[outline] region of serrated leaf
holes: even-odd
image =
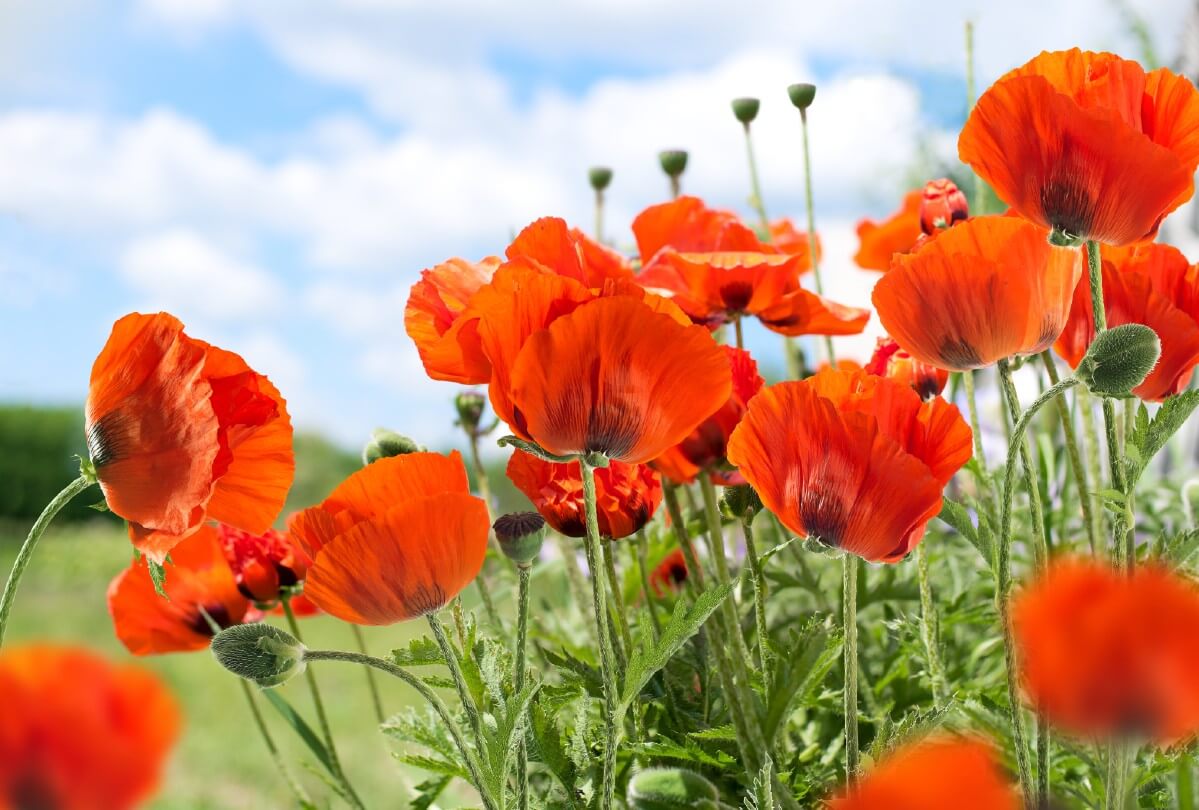
[[[407,648],[392,649],[391,654],[392,661],[399,666],[405,667],[444,664],[445,660],[437,643],[432,639],[423,636],[411,640]]]
[[[1199,530],[1194,529],[1177,533],[1163,540],[1159,557],[1175,567],[1181,567],[1191,560],[1199,551]]]
[[[502,710],[496,713],[494,728],[485,725],[483,730],[484,764],[493,795],[502,795],[509,778],[518,745],[520,734],[524,727],[527,710],[541,684],[535,681],[525,685],[521,692],[513,696],[504,703]]]
[[[169,601],[169,597],[164,590],[165,581],[166,577],[165,566],[148,557],[146,559],[147,567],[155,592],[160,597]]]
[[[469,775],[459,764],[436,757],[398,752],[393,752],[393,756],[398,762],[415,767],[428,772],[453,778],[454,777],[469,781]]]
[[[574,798],[578,790],[577,779],[578,771],[564,743],[556,721],[557,710],[548,708],[543,701],[546,690],[542,689],[530,709],[530,727],[532,743],[529,748],[530,759],[539,762],[547,768],[562,788],[566,796]]]
[[[756,776],[751,790],[746,795],[744,802],[745,810],[779,810],[773,795],[773,761],[768,754],[762,767]]]
[[[105,513],[109,512],[110,510],[106,501],[105,500],[101,500],[87,506],[89,508],[98,512]]]
[[[691,733],[688,735],[691,739],[703,741],[709,741],[736,742],[737,738],[734,727],[730,724],[719,726]]]
[[[410,804],[411,810],[429,810],[437,799],[450,783],[452,777],[444,776],[439,778],[435,778],[419,784],[414,787],[416,794]]]
[[[989,533],[980,532],[974,525],[971,519],[969,511],[961,504],[949,499],[945,498],[938,517],[974,546],[979,552],[988,568],[992,566],[994,548]]]
[[[1135,430],[1128,441],[1139,450],[1140,461],[1131,477],[1132,483],[1137,480],[1147,466],[1175,432],[1183,425],[1199,405],[1199,391],[1189,391],[1167,398],[1150,421],[1146,411],[1144,420],[1138,410]]]
[[[842,635],[838,629],[831,628],[824,619],[814,618],[797,631],[793,631],[785,647],[774,656],[771,676],[772,690],[766,697],[763,732],[768,741],[774,740],[783,727],[785,720],[797,706],[807,705],[819,691],[828,673],[840,658]]]

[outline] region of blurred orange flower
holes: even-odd
[[[927,182],[923,190],[919,212],[922,234],[930,235],[966,220],[969,215],[969,206],[965,196],[953,181],[944,178]]]
[[[1157,243],[1144,243],[1125,248],[1104,248],[1102,252],[1103,293],[1108,327],[1134,323],[1146,324],[1156,332],[1161,342],[1161,355],[1156,366],[1132,393],[1143,400],[1159,401],[1187,389],[1199,358],[1199,266],[1192,266],[1177,248]],[[1078,366],[1095,335],[1089,283],[1085,275],[1076,285],[1069,320],[1054,348],[1073,368]]]
[[[971,432],[956,407],[939,398],[926,403],[907,385],[865,373],[827,370],[805,380],[766,387],[754,398],[728,443],[728,457],[779,520],[793,531],[875,562],[898,562],[922,539],[927,522],[939,513],[946,482],[971,458]]]
[[[476,577],[484,562],[490,522],[485,502],[470,495],[467,474],[460,455],[422,452],[380,459],[347,477],[322,504],[299,512],[290,519],[289,532],[313,561],[306,578],[305,595],[324,611],[348,622],[364,625],[388,625],[439,610]]]
[[[1039,353],[1054,343],[1066,324],[1075,287],[1082,276],[1082,251],[1049,245],[1044,229],[1015,217],[989,216],[974,218],[942,232],[912,254],[894,256],[892,270],[877,283],[872,297],[882,325],[901,347],[919,361],[947,370],[966,370],[985,367],[1009,356]]]
[[[845,791],[829,802],[829,810],[958,810],[967,806],[972,810],[1018,810],[1022,805],[1017,791],[1005,777],[999,758],[990,744],[976,739],[961,739],[943,736],[907,744],[886,756],[860,780],[853,791]]]
[[[182,323],[168,314],[144,315],[134,313],[119,319],[93,367],[86,409],[87,448],[109,508],[128,521],[133,544],[159,564],[180,540],[196,530],[207,517],[256,533],[268,530],[282,507],[294,475],[291,425],[283,398],[266,377],[251,370],[239,356],[185,335]]]
[[[281,591],[302,582],[311,563],[304,551],[286,534],[272,529],[259,536],[220,523],[218,533],[223,551],[235,578],[239,591],[247,598],[261,603],[274,602],[282,596]]]
[[[675,549],[664,557],[660,563],[650,572],[649,581],[654,593],[659,597],[663,597],[669,593],[676,593],[680,590],[688,578],[689,572],[684,555],[681,549]]]
[[[1139,566],[1131,576],[1095,560],[1064,560],[1052,565],[1046,574],[1013,599],[1012,616],[1024,685],[1031,703],[1054,724],[1081,737],[1128,735],[1149,738],[1164,746],[1192,737],[1199,729],[1199,646],[1196,642],[1196,629],[1199,625],[1199,592],[1192,582],[1158,565]]]
[[[157,594],[145,559],[136,560],[112,581],[108,590],[108,606],[117,637],[132,654],[145,655],[206,649],[213,635],[209,620],[224,628],[242,623],[250,609],[249,601],[242,593],[225,557],[217,531],[213,526],[206,525],[181,542],[172,550],[164,584],[165,598]]]
[[[764,247],[752,229],[742,223],[736,213],[707,207],[702,200],[691,196],[681,196],[669,202],[651,206],[642,211],[633,221],[632,227],[643,266],[647,266],[662,249],[668,248],[681,253],[703,253],[721,251],[746,252],[762,252]]]
[[[561,463],[548,462],[517,449],[507,464],[507,475],[516,487],[526,496],[549,525],[567,537],[584,537],[586,532],[581,473],[579,462]],[[657,474],[647,466],[640,464],[628,464],[613,460],[607,467],[594,470],[597,498],[596,504],[600,535],[615,540],[633,535],[652,518],[662,500],[662,486]]]
[[[156,790],[169,754],[179,735],[182,717],[177,702],[157,676],[138,667],[113,665],[85,649],[61,646],[35,645],[6,648],[0,656],[0,692],[4,697],[4,711],[0,713],[0,810],[130,810],[143,804]]]
[[[921,207],[923,192],[916,190],[905,194],[901,208],[884,221],[878,223],[863,218],[857,226],[859,249],[853,259],[860,268],[885,272],[890,269],[892,254],[907,253],[921,236]]]
[[[433,379],[469,384],[486,383],[490,371],[485,358],[473,347],[478,344],[471,330],[474,322],[462,316],[473,294],[492,278],[501,261],[498,257],[489,257],[475,264],[456,257],[422,272],[420,280],[412,287],[405,310],[405,329],[417,348],[427,374]]]
[[[866,372],[879,376],[886,377],[910,386],[926,401],[935,397],[943,391],[948,381],[949,374],[947,370],[917,360],[904,350],[892,338],[879,338],[873,355],[864,367]]]
[[[1046,52],[1004,75],[980,97],[959,137],[959,155],[1018,213],[1041,226],[1073,236],[1118,245],[1152,239],[1164,217],[1192,196],[1194,174],[1199,163],[1199,93],[1188,79],[1163,68],[1147,73],[1139,64],[1108,53],[1072,51]]]
[[[769,230],[770,239],[769,247],[785,254],[800,257],[799,270],[801,274],[807,272],[813,268],[812,255],[812,249],[807,231],[799,231],[790,219],[783,218],[770,223]],[[815,241],[816,255],[817,260],[822,256],[822,247],[818,233]]]

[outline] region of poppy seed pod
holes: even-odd
[[[494,522],[493,527],[503,554],[519,566],[526,566],[537,559],[546,534],[546,520],[536,512],[520,512],[502,515]]]
[[[659,153],[659,161],[663,171],[671,178],[676,178],[682,175],[686,168],[688,160],[688,153],[683,150],[666,150]]]
[[[613,176],[612,168],[598,166],[589,169],[588,176],[591,187],[596,191],[603,191],[609,186]]]
[[[747,485],[726,487],[720,503],[721,512],[728,517],[742,519],[751,519],[762,507],[762,502],[753,488]]]
[[[760,100],[756,98],[746,97],[734,99],[731,103],[734,114],[738,121],[745,125],[749,124],[757,117],[760,107]]]
[[[377,428],[372,433],[372,438],[364,448],[362,456],[364,464],[369,464],[383,458],[419,452],[423,452],[424,448],[419,445],[413,440],[396,432],[383,428]]]
[[[455,405],[459,418],[459,425],[469,432],[473,432],[479,426],[486,403],[485,395],[476,391],[467,391],[455,396]]]
[[[1098,334],[1076,370],[1076,375],[1090,391],[1101,396],[1127,398],[1132,390],[1143,382],[1156,365],[1161,353],[1161,343],[1156,333],[1149,327],[1142,324],[1127,324],[1106,330]]]
[[[304,659],[305,646],[293,636],[278,628],[264,623],[253,623],[231,627],[218,634],[212,641],[211,649],[218,662],[229,671],[264,688],[277,686],[303,672],[306,666]]]
[[[788,95],[793,105],[802,112],[806,110],[813,103],[816,92],[816,85],[805,83],[798,83],[790,85],[787,89]]]
[[[638,810],[671,810],[675,808],[698,808],[714,810],[719,807],[719,792],[713,784],[698,773],[682,768],[651,768],[640,771],[630,779],[627,796],[629,806]]]

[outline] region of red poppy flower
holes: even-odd
[[[939,398],[926,403],[908,386],[863,372],[824,371],[802,382],[788,382],[764,388],[752,401],[728,443],[728,456],[771,511],[791,530],[875,562],[898,562],[922,539],[926,524],[940,511],[945,484],[971,457],[971,433],[956,407]]]
[[[1191,197],[1199,151],[1199,94],[1189,80],[1163,68],[1147,73],[1139,64],[1108,53],[1073,51],[1043,53],[1000,78],[978,101],[959,137],[959,156],[996,190],[996,194],[1024,217],[1040,225],[1077,237],[1118,245],[1151,239],[1165,216]]]
[[[992,746],[982,740],[934,737],[903,746],[884,758],[862,778],[852,791],[846,791],[829,802],[829,810],[960,810],[967,799],[970,810],[1018,810],[1022,805],[1017,791],[1005,777],[1001,764]]]
[[[581,473],[578,462],[562,464],[545,461],[517,449],[507,464],[507,475],[513,483],[531,502],[547,523],[560,533],[570,537],[584,537],[586,532]],[[611,461],[608,467],[594,470],[600,535],[615,540],[633,535],[651,519],[662,499],[662,486],[657,474],[647,466]]]
[[[948,381],[949,371],[917,360],[899,346],[892,338],[879,338],[874,353],[864,368],[868,373],[888,378],[910,386],[926,401],[935,397],[943,391]]]
[[[752,229],[744,225],[733,212],[707,208],[701,199],[689,196],[680,196],[669,202],[648,207],[634,219],[632,227],[643,266],[648,265],[657,253],[665,247],[681,253],[703,253],[719,251],[763,252],[764,247]]]
[[[724,345],[731,369],[732,392],[728,400],[680,443],[670,448],[651,462],[651,466],[676,484],[692,483],[701,472],[720,472],[719,468],[727,463],[726,455],[728,439],[745,412],[748,403],[764,384],[764,380],[758,373],[757,365],[748,352]]]
[[[439,610],[479,574],[486,551],[490,522],[485,502],[470,495],[466,471],[459,453],[448,456],[423,452],[380,459],[349,476],[323,503],[292,516],[288,531],[313,561],[306,578],[304,594],[322,610],[351,623],[366,625],[387,625]]]
[[[174,545],[211,517],[252,532],[266,532],[280,511],[294,475],[291,426],[284,400],[266,377],[251,370],[239,356],[184,335],[182,324],[169,314],[131,314],[117,321],[110,337],[93,366],[86,408],[86,430],[89,454],[110,509],[128,521],[134,546],[160,564]]]
[[[1046,574],[1013,599],[1012,615],[1024,685],[1031,703],[1060,728],[1086,737],[1128,734],[1147,737],[1164,746],[1193,736],[1199,729],[1199,647],[1194,638],[1199,621],[1199,593],[1193,583],[1158,565],[1139,566],[1132,577],[1094,560],[1066,560],[1052,565]]]
[[[1138,323],[1147,325],[1159,335],[1162,350],[1158,363],[1146,378],[1132,393],[1143,400],[1159,401],[1185,390],[1199,361],[1199,266],[1191,266],[1181,252],[1171,246],[1146,242],[1126,249],[1104,249],[1102,271],[1108,326]],[[1072,367],[1077,367],[1095,335],[1088,278],[1084,276],[1076,285],[1069,321],[1054,347]]]
[[[1083,275],[1081,250],[1049,245],[1044,229],[1015,217],[988,216],[971,219],[939,234],[913,254],[894,256],[892,270],[877,283],[872,298],[883,326],[901,347],[919,361],[948,370],[969,370],[986,366],[1013,355],[1036,354],[1053,344],[1066,324],[1074,289]]]
[[[218,531],[223,551],[236,580],[239,591],[247,598],[261,603],[272,602],[280,598],[282,589],[289,588],[303,581],[311,562],[301,548],[282,532],[271,529],[259,536],[222,524]]]
[[[799,231],[790,219],[783,218],[770,223],[769,228],[770,241],[769,246],[782,253],[801,257],[799,272],[804,273],[812,269],[812,248],[807,231]],[[822,247],[818,234],[815,242],[816,258],[820,259],[822,255]]]
[[[622,255],[591,239],[577,229],[571,229],[561,218],[547,217],[535,221],[524,228],[505,251],[509,263],[537,267],[551,273],[573,279],[592,289],[601,288],[608,280],[632,280],[633,270]]]
[[[669,593],[678,593],[688,578],[689,572],[684,555],[681,549],[675,549],[666,556],[649,574],[650,585],[656,595],[660,598],[665,596]]]
[[[177,702],[157,676],[138,667],[113,665],[85,649],[65,646],[36,645],[6,648],[0,656],[0,692],[4,697],[4,711],[0,713],[0,810],[33,810],[38,807],[59,810],[130,810],[141,805],[155,793],[171,749],[180,735],[181,713]]]
[[[920,223],[923,234],[930,235],[966,220],[969,215],[968,201],[953,181],[946,179],[939,179],[927,182],[922,193],[920,209]]]
[[[859,249],[853,259],[860,268],[885,272],[890,269],[892,254],[909,252],[922,234],[920,213],[923,193],[917,190],[905,194],[901,208],[884,221],[876,222],[864,219],[857,226]]]
[[[157,595],[145,559],[136,560],[112,581],[108,590],[108,606],[117,637],[135,656],[206,649],[213,635],[209,618],[221,628],[243,623],[251,604],[241,592],[227,561],[216,529],[206,525],[172,549],[164,587],[166,598]]]
[[[463,313],[475,292],[492,278],[501,261],[498,257],[489,257],[475,264],[456,257],[422,272],[420,280],[412,287],[405,311],[405,329],[417,348],[427,374],[434,379],[467,384],[485,384],[491,372],[486,360],[478,350],[471,319],[463,317]]]

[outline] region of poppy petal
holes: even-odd
[[[787,295],[777,304],[758,314],[760,322],[770,330],[787,336],[814,335],[844,335],[859,334],[864,330],[870,316],[869,310],[846,306],[831,301],[804,289],[797,289]]]
[[[857,226],[859,249],[853,259],[860,268],[884,272],[889,271],[893,254],[909,252],[922,234],[920,215],[922,192],[918,190],[905,193],[901,208],[884,221],[877,223],[870,220],[862,220]]]
[[[421,278],[412,287],[405,310],[405,329],[417,348],[427,374],[434,379],[467,384],[485,384],[490,376],[490,367],[478,344],[476,331],[471,328],[472,319],[462,315],[474,293],[492,278],[501,261],[498,257],[489,257],[475,264],[456,257],[421,273]]]

